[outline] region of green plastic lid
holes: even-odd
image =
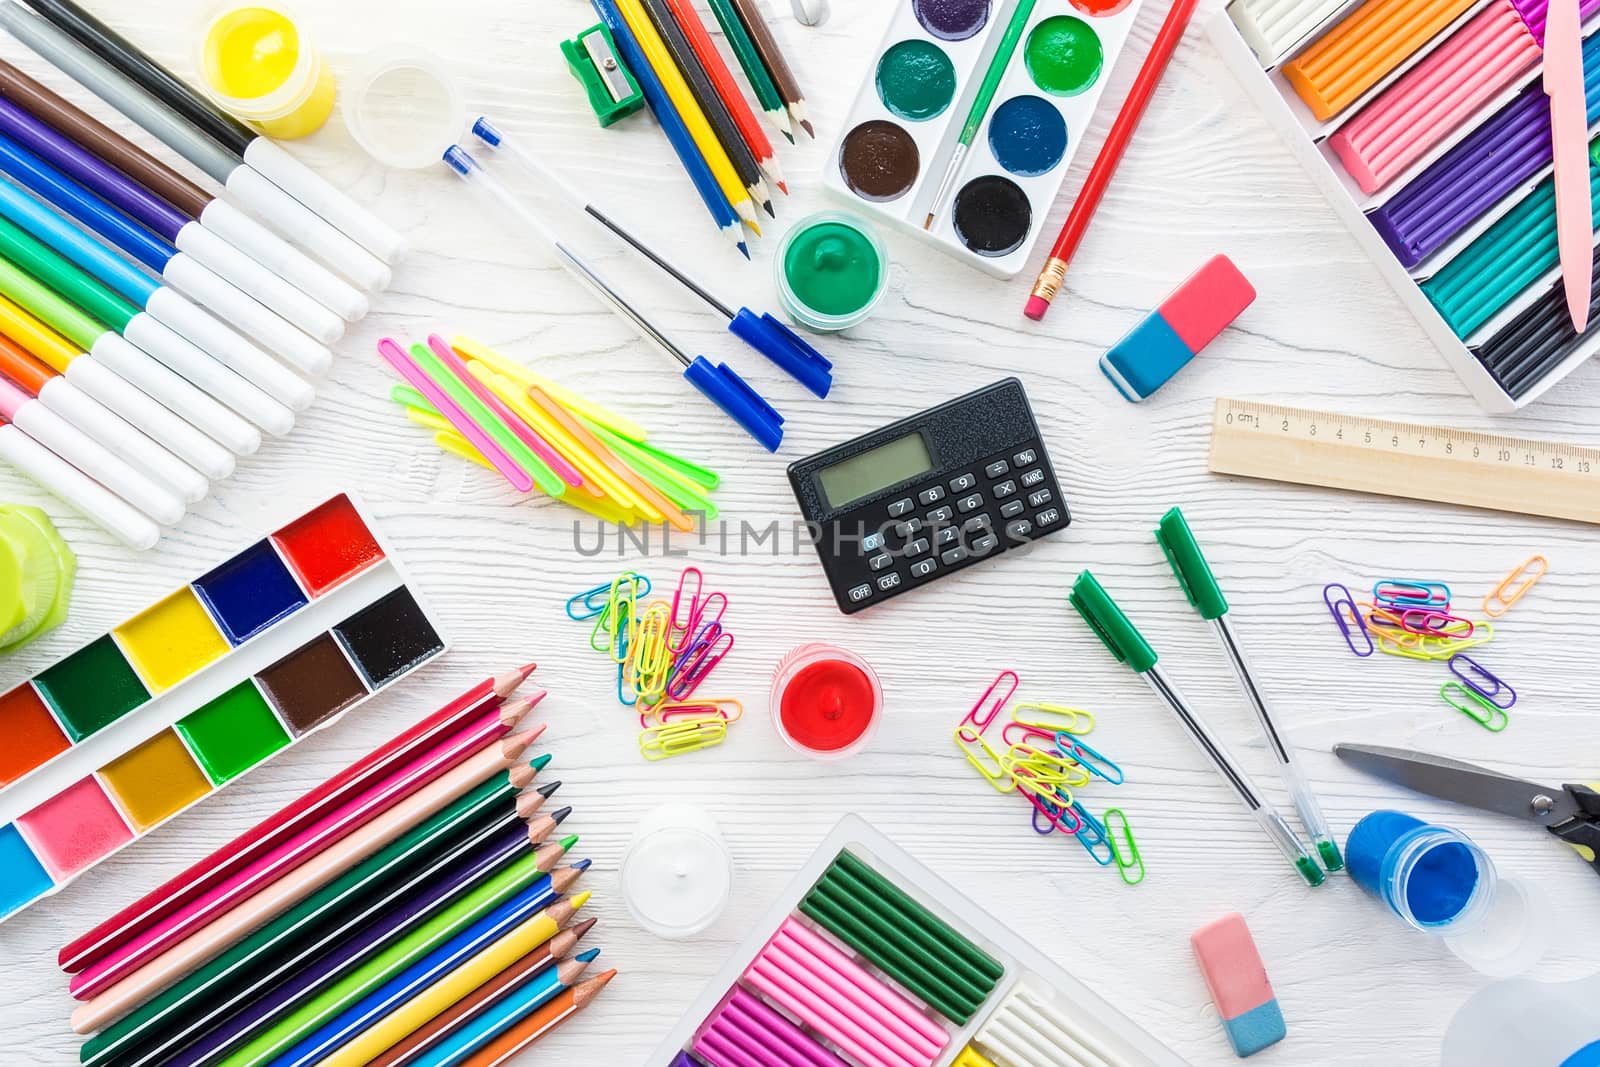
[[[1229,606],[1192,532],[1179,508],[1173,507],[1163,517],[1155,534],[1189,602],[1198,609],[1203,618],[1211,620],[1226,614]]]
[[[0,503],[0,652],[17,648],[66,620],[77,559],[40,508]]]
[[[1074,607],[1118,660],[1125,663],[1138,673],[1144,673],[1156,665],[1158,656],[1116,603],[1087,569],[1076,580],[1069,598]]]

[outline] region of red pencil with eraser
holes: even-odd
[[[1116,118],[1046,262],[1040,272],[1024,310],[1025,316],[1036,321],[1042,319],[1061,286],[1073,254],[1085,233],[1142,116],[1197,6],[1197,0],[1175,0],[1133,84],[1128,97]]]

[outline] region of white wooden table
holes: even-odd
[[[1045,324],[1021,318],[1028,283],[998,284],[906,239],[892,238],[893,286],[878,315],[847,337],[818,342],[836,362],[836,390],[820,402],[727,337],[713,316],[573,218],[560,220],[669,330],[698,350],[731,358],[789,417],[783,452],[769,457],[693,394],[671,365],[566,277],[546,250],[443,171],[388,173],[362,156],[337,122],[295,150],[410,234],[414,251],[369,320],[352,330],[316,403],[288,438],[269,443],[150,553],[128,552],[47,500],[82,566],[70,623],[0,666],[7,687],[190,578],[284,517],[339,488],[361,491],[455,645],[420,676],[173,822],[63,893],[0,927],[0,1008],[8,1065],[76,1062],[65,983],[52,958],[65,940],[298,795],[491,670],[535,657],[557,774],[592,871],[601,959],[625,973],[602,1002],[525,1062],[638,1064],[842,813],[867,817],[1196,1063],[1234,1062],[1186,943],[1190,931],[1232,909],[1248,915],[1291,1032],[1260,1064],[1432,1064],[1451,1014],[1484,981],[1341,877],[1307,891],[1149,693],[1105,652],[1064,601],[1078,570],[1093,567],[1274,797],[1283,793],[1210,633],[1182,598],[1150,533],[1165,508],[1183,504],[1235,606],[1235,617],[1341,836],[1366,812],[1390,805],[1464,829],[1506,870],[1541,882],[1566,933],[1538,973],[1553,979],[1587,974],[1600,956],[1593,875],[1551,839],[1528,826],[1413,796],[1343,768],[1328,752],[1338,740],[1418,746],[1559,783],[1593,773],[1600,743],[1592,617],[1600,564],[1591,527],[1220,478],[1204,470],[1212,398],[1227,394],[1595,443],[1600,367],[1583,368],[1523,416],[1491,421],[1475,407],[1194,28],[1189,32]],[[1065,534],[849,620],[837,613],[813,554],[788,543],[747,556],[696,543],[687,556],[731,596],[736,649],[718,672],[717,691],[742,698],[750,712],[723,748],[654,766],[639,760],[632,717],[615,705],[606,668],[561,611],[565,597],[632,565],[668,582],[684,560],[578,556],[571,510],[519,499],[485,472],[443,455],[385,399],[393,378],[372,351],[379,335],[416,336],[466,331],[643,422],[665,445],[708,461],[725,475],[718,499],[732,530],[796,517],[783,469],[793,459],[1012,373],[1026,381],[1075,518]],[[729,298],[774,308],[770,259],[783,226],[827,204],[817,175],[882,28],[886,1],[835,0],[833,20],[817,31],[779,20],[822,140],[780,150],[794,193],[746,266],[716,237],[660,134],[647,119],[602,132],[557,55],[556,42],[593,23],[587,4],[341,0],[314,8],[305,23],[340,71],[377,36],[427,42],[458,70],[467,99]],[[1070,843],[1036,838],[1019,801],[991,793],[951,747],[951,726],[1002,667],[1020,672],[1023,696],[1080,705],[1099,715],[1093,742],[1130,772],[1116,797],[1131,816],[1150,871],[1145,885],[1127,889]],[[1509,730],[1492,736],[1439,703],[1439,670],[1385,657],[1359,662],[1344,649],[1319,600],[1325,581],[1433,574],[1474,599],[1534,550],[1549,556],[1553,572],[1502,626],[1492,659],[1522,695]],[[669,944],[634,929],[616,893],[617,866],[641,811],[666,799],[699,802],[717,816],[737,860],[735,902],[706,936]],[[1231,254],[1261,292],[1236,328],[1145,405],[1127,405],[1095,369],[1096,358],[1209,254]],[[889,711],[871,750],[842,765],[818,765],[790,753],[768,725],[765,698],[774,662],[797,642],[842,642],[876,665]],[[200,3],[99,4],[130,37],[187,71]],[[1066,189],[1076,190],[1166,6],[1150,5]],[[67,82],[9,40],[0,52],[58,87]],[[0,499],[43,501],[30,485],[0,470]]]

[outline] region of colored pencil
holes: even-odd
[[[388,264],[325,220],[302,195],[298,183],[275,169],[287,160],[286,170],[305,169],[284,151],[269,144],[245,161],[182,117],[178,111],[72,36],[10,0],[0,1],[0,23],[16,38],[133,121],[227,189],[232,200],[249,209],[283,235],[365,290],[385,288],[393,276]],[[326,185],[312,174],[312,183]]]
[[[757,0],[731,0],[740,20],[760,56],[763,64],[771,76],[793,122],[801,126],[811,137],[815,138],[815,131],[808,117],[806,101],[793,72],[769,25],[762,14]]]
[[[317,212],[317,216],[385,262],[394,262],[405,253],[405,240],[338,189],[290,157],[284,151],[219,108],[71,0],[37,0],[31,5],[36,12],[148,91],[243,162],[251,164],[290,195]]]
[[[703,20],[691,0],[667,0],[673,14],[721,99],[737,125],[739,132],[753,152],[761,172],[787,196],[789,191],[773,146],[756,114],[739,88],[732,73],[715,45]]]
[[[203,499],[209,491],[208,479],[175,455],[147,428],[138,426],[99,401],[35,356],[23,342],[0,332],[0,373],[8,376],[61,417],[105,445],[119,447],[125,459],[191,503]],[[3,320],[27,314],[0,296],[0,330],[4,330]],[[59,336],[47,331],[55,343],[66,344]]]
[[[572,988],[591,962],[600,955],[600,949],[594,948],[562,961],[553,969],[546,969],[506,993],[458,1030],[420,1058],[420,1067],[442,1067],[459,1062],[520,1019]],[[357,1067],[352,1060],[340,1067]]]
[[[412,1067],[425,1054],[435,1059],[446,1038],[453,1040],[469,1024],[473,1023],[489,1009],[503,1003],[505,998],[548,967],[552,961],[571,953],[578,943],[593,927],[597,920],[589,918],[562,931],[551,940],[498,973],[373,1059],[368,1067]]]
[[[528,932],[539,923],[537,918],[514,929],[420,992],[321,1061],[318,1067],[366,1067],[372,1060],[510,967],[543,948],[549,960],[549,941],[530,947],[528,943],[543,935],[543,930]],[[600,951],[593,948],[572,958],[563,958],[564,953],[554,956],[555,966],[541,968],[502,1002],[490,1008],[468,1031],[493,1025],[503,1012],[525,1005],[529,1011],[573,985]]]
[[[365,1020],[369,1011],[381,1010],[390,995],[403,996],[409,979],[430,973],[428,965],[450,959],[452,950],[470,949],[486,937],[490,941],[536,915],[550,938],[575,910],[576,897],[554,900],[550,880],[524,859],[477,887],[466,897],[404,936],[315,996],[272,1021],[270,1027],[221,1061],[220,1067],[250,1067],[269,1062],[278,1067],[310,1061],[331,1050]]]
[[[165,204],[313,298],[350,323],[365,317],[371,304],[364,294],[233,206],[193,184],[164,163],[8,63],[0,59],[0,97],[13,102],[29,114],[145,190]],[[202,238],[186,227],[170,238],[180,249],[197,252]],[[153,229],[160,229],[137,211],[129,211]]]
[[[108,328],[0,255],[0,294],[27,310],[111,370],[236,455],[248,455],[261,447],[261,432],[206,391],[220,375],[232,373],[186,345],[164,347],[161,360],[112,329]]]
[[[5,134],[0,133],[0,171],[76,220],[161,277],[163,281],[201,303],[250,338],[261,343],[295,367],[309,374],[323,374],[332,364],[331,350],[259,302],[253,295],[148,230],[101,197],[70,178]],[[15,107],[0,100],[0,111]]]
[[[464,1067],[492,1067],[505,1062],[586,1007],[617,974],[616,970],[610,970],[578,984],[532,1012],[461,1062]]]
[[[1049,256],[1041,270],[1025,307],[1024,315],[1035,320],[1042,319],[1059,290],[1077,246],[1081,241],[1159,82],[1196,8],[1197,0],[1174,1],[1086,179],[1075,200]]]
[[[178,941],[167,943],[155,955],[140,955],[143,962],[133,969],[116,972],[116,978],[72,1014],[77,1032],[90,1032],[123,1015],[149,997],[220,954],[249,931],[275,917],[342,873],[347,867],[376,852],[463,793],[489,779],[503,775],[516,787],[519,780],[505,768],[506,760],[491,746],[409,796],[369,823],[306,861],[292,875],[271,883]]]
[[[273,403],[263,406],[253,393],[240,390],[219,399],[255,402],[255,408],[245,413],[265,429],[280,433],[293,426],[294,412],[305,409],[316,396],[308,382],[164,284],[160,285],[9,183],[0,178],[0,249],[12,261],[100,320],[114,326],[126,336],[134,316],[146,313],[158,328],[168,331],[234,374]]]
[[[699,153],[703,157],[722,192],[744,223],[760,234],[751,192],[744,187],[733,164],[681,73],[673,62],[666,46],[638,0],[595,0],[596,5],[612,6],[627,24],[641,52],[683,121]]]
[[[755,45],[730,0],[710,0],[710,7],[724,34],[735,54],[765,114],[790,142],[794,143],[793,127],[781,95],[766,68]]]
[[[654,73],[622,15],[610,0],[591,0],[592,7],[612,34],[620,56],[635,76],[649,108],[656,117],[669,143],[719,230],[748,260],[750,256],[739,215],[723,192],[664,87]]]
[[[209,889],[388,774],[403,761],[428,748],[480,716],[499,709],[506,699],[537,667],[531,663],[520,668],[502,672],[475,685],[421,721],[257,825],[60,949],[58,965],[73,974]],[[516,720],[507,714],[500,714],[506,733],[516,725]],[[530,698],[536,705],[543,692]]]
[[[509,836],[512,846],[527,840],[522,819],[516,813],[516,793],[507,780],[495,778],[465,794],[373,856],[356,865],[282,915],[238,941],[224,953],[183,978],[86,1041],[79,1058],[90,1064],[136,1046],[141,1057],[154,1057],[208,1029],[246,999],[255,1000],[286,972],[306,969],[315,957],[397,902],[405,899],[441,872],[472,870],[479,854],[499,855],[496,844]]]
[[[683,29],[675,19],[663,0],[639,0],[666,47],[670,60],[678,69],[745,187],[756,202],[771,216],[775,215],[753,146],[747,142],[727,105],[718,92]]]
[[[202,895],[189,902],[75,975],[70,985],[73,997],[87,1000],[248,897],[277,881],[314,857],[350,837],[456,767],[472,759],[491,767],[497,756],[503,767],[518,761],[545,727],[502,739],[503,725],[493,713],[421,754],[318,821],[306,827]],[[506,704],[507,714],[528,706],[523,700]],[[498,740],[498,753],[491,746]]]

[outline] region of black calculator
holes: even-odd
[[[1013,376],[790,464],[789,479],[842,612],[854,613],[1066,527],[1071,519],[1022,383]]]

